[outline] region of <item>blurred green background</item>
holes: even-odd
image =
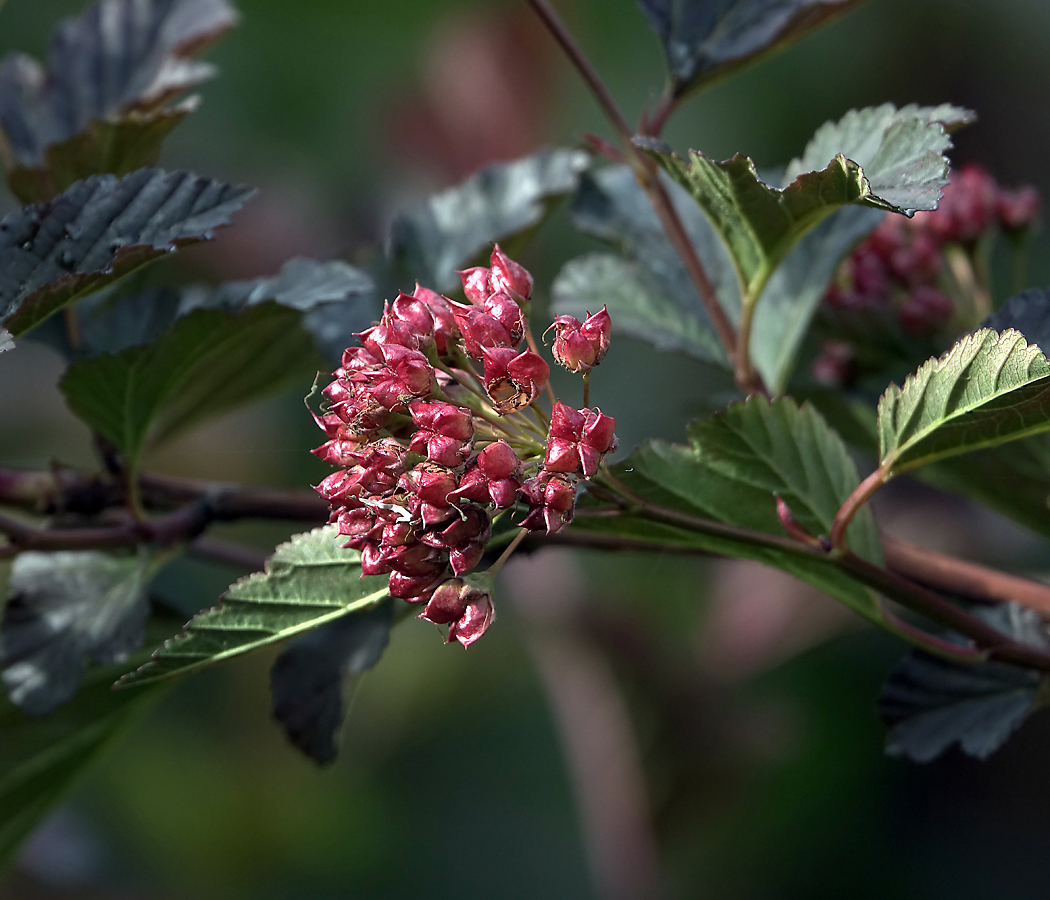
[[[1040,898],[1048,896],[1043,862],[1050,847],[1050,721],[1038,717],[984,765],[954,753],[924,768],[884,758],[875,704],[881,682],[904,648],[777,577],[703,560],[589,552],[539,557],[508,570],[498,626],[468,652],[442,645],[434,627],[410,620],[358,692],[339,762],[323,772],[298,754],[270,721],[266,653],[178,684],[101,759],[71,799],[35,834],[0,890],[3,897],[240,898],[570,898],[643,896],[652,873],[643,857],[634,888],[604,854],[620,840],[625,872],[639,843],[616,799],[642,787],[659,851],[658,879],[669,898]],[[293,254],[363,260],[377,248],[392,214],[486,163],[610,130],[522,2],[416,0],[239,0],[244,23],[208,55],[222,75],[203,89],[204,105],[170,140],[163,164],[259,185],[263,193],[216,242],[167,265],[169,277],[211,279],[271,274]],[[664,135],[677,150],[696,147],[715,157],[742,151],[767,167],[795,156],[818,125],[852,108],[884,102],[955,103],[975,108],[981,121],[957,137],[953,160],[983,162],[1003,183],[1032,182],[1050,192],[1044,149],[1050,145],[1050,5],[1043,0],[872,0],[845,19],[684,105]],[[326,471],[306,452],[317,440],[295,395],[226,418],[156,456],[153,466],[179,473],[301,486]],[[595,377],[594,401],[616,417],[623,449],[650,435],[678,438],[687,420],[725,401],[727,386],[699,364],[622,339]],[[5,396],[0,398],[0,460],[9,465],[91,464],[89,436],[70,418],[53,386],[61,364],[47,349],[27,343],[5,363]],[[559,6],[632,120],[660,91],[663,76],[660,52],[633,0],[561,0]],[[938,547],[1031,569],[1050,568],[1044,547],[1000,520],[923,489],[887,496],[883,520]],[[9,0],[0,16],[0,47],[43,55],[52,24],[84,6],[79,0]],[[187,613],[211,604],[239,572],[184,560],[163,573],[157,592]],[[523,258],[537,277],[539,301],[562,263],[593,246],[571,230],[563,209],[541,232]],[[268,550],[289,531],[243,525],[221,533]],[[1033,286],[1050,281],[1050,255],[1040,235],[1032,264]],[[610,704],[574,726],[572,710],[588,712],[587,696]],[[615,743],[617,722],[631,726],[626,750]],[[590,766],[591,794],[581,784],[581,764]]]

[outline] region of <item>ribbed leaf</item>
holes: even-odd
[[[361,577],[358,552],[342,548],[336,526],[328,526],[300,535],[278,547],[263,573],[252,574],[231,586],[219,606],[193,617],[181,634],[168,641],[155,652],[151,662],[120,680],[119,686],[151,682],[190,672],[297,635],[351,612],[373,606],[388,596],[386,575]]]
[[[952,455],[999,444],[1050,429],[1050,364],[1037,346],[1027,344],[1021,333],[1009,329],[1001,334],[986,328],[963,338],[940,359],[931,359],[905,381],[903,388],[891,384],[879,401],[878,422],[881,467],[889,474],[900,473]]]
[[[887,106],[851,113],[839,124],[824,126],[802,159],[791,166],[783,189],[768,184],[760,178],[751,159],[739,155],[720,163],[692,150],[687,162],[667,151],[661,143],[639,138],[636,142],[693,196],[722,238],[733,259],[746,298],[754,303],[778,264],[808,231],[842,206],[853,204],[911,215],[915,210],[935,208],[947,179],[948,163],[942,152],[951,144],[940,119],[951,118],[954,123],[962,112],[950,107],[927,108],[907,107],[899,111]],[[868,128],[849,126],[853,116]]]
[[[886,682],[879,703],[880,714],[891,727],[887,742],[887,753],[921,762],[930,762],[957,742],[965,754],[981,759],[987,758],[1017,729],[1035,706],[1044,677],[1035,671],[996,662],[973,665],[962,665],[944,660],[919,650],[912,650]],[[976,610],[976,614],[1015,639],[1044,650],[1050,648],[1045,625],[1036,613],[1013,604]]]
[[[680,96],[720,78],[756,59],[800,38],[856,5],[858,0],[683,0],[638,0],[650,24],[662,40],[671,78],[671,88],[674,96]]]
[[[202,178],[189,173],[144,169],[119,179],[106,174],[79,182],[50,203],[26,207],[5,217],[0,224],[0,321],[16,338],[74,300],[99,289],[147,263],[180,248],[213,238],[214,229],[230,223],[230,217],[255,193],[252,188]]]
[[[320,765],[328,764],[336,759],[342,730],[355,692],[363,673],[378,663],[388,643],[394,619],[394,601],[387,601],[367,609],[343,616],[291,640],[274,664],[271,674],[273,713],[292,743]]]
[[[216,289],[190,288],[181,293],[159,292],[116,297],[112,303],[90,303],[83,319],[84,343],[93,357],[74,362],[60,385],[73,411],[134,461],[150,441],[159,441],[215,415],[258,398],[314,371],[315,361],[310,338],[300,326],[301,313],[346,299],[357,283],[357,271],[341,262],[323,264],[301,259],[289,261],[277,277],[228,284]],[[119,352],[97,355],[99,348]]]
[[[81,178],[107,172],[120,175],[155,162],[163,139],[196,104],[194,100],[172,108],[166,105],[214,74],[213,67],[190,59],[235,25],[236,15],[226,0],[100,0],[78,17],[61,22],[52,35],[47,68],[24,54],[9,54],[0,65],[0,126],[18,163],[8,174],[12,191],[25,202],[49,200]]]
[[[658,503],[724,523],[781,536],[787,535],[776,514],[776,495],[782,496],[801,524],[813,534],[828,534],[837,509],[859,483],[857,472],[840,439],[810,405],[799,407],[789,398],[770,401],[758,395],[690,426],[691,447],[655,442],[645,444],[623,463],[618,473],[636,492]],[[876,623],[883,621],[874,594],[823,559],[755,546],[729,538],[707,536],[622,515],[614,519],[580,518],[572,528],[695,547],[715,553],[757,560],[789,572],[817,586]],[[851,525],[848,537],[853,551],[875,563],[881,562],[881,549],[871,513],[864,509]]]

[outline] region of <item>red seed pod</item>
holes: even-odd
[[[552,410],[544,468],[549,471],[570,474],[582,474],[589,479],[595,474],[604,455],[617,447],[617,440],[614,433],[615,422],[613,418],[591,409],[577,410],[559,402]]]
[[[503,326],[511,338],[510,346],[516,346],[520,344],[524,336],[526,324],[522,309],[506,291],[500,290],[494,292],[482,302],[482,307],[486,312]]]
[[[434,335],[438,352],[441,356],[447,354],[459,335],[450,300],[432,290],[422,287],[417,283],[413,292],[413,296],[425,305],[433,318],[434,326]]]
[[[573,373],[588,371],[600,363],[609,350],[611,331],[611,319],[604,305],[600,312],[590,315],[583,323],[571,315],[562,315],[555,318],[551,327],[557,331],[552,352],[558,363]]]
[[[431,392],[434,381],[434,370],[422,353],[399,345],[388,344],[380,348],[386,365],[375,371],[358,376],[367,387],[367,392],[381,407],[394,412],[402,411],[411,400],[426,396]]]
[[[470,411],[442,401],[421,401],[411,404],[410,409],[417,430],[411,438],[410,448],[413,452],[425,453],[431,461],[447,467],[454,467],[466,460],[470,453],[474,430]]]
[[[545,386],[550,374],[549,366],[540,356],[528,350],[521,353],[509,348],[485,348],[483,352],[484,366],[484,385],[496,411],[501,415],[527,407]]]
[[[483,267],[474,267],[466,270],[457,271],[461,278],[465,295],[470,302],[480,304],[491,292],[490,283],[490,269]]]
[[[433,591],[447,576],[447,572],[443,570],[435,574],[418,576],[406,575],[400,572],[394,571],[389,574],[388,586],[391,596],[413,603],[428,602]]]
[[[452,308],[455,320],[463,341],[465,351],[475,359],[482,359],[485,348],[505,347],[510,348],[515,347],[521,340],[520,332],[517,336],[498,319],[480,306],[468,306],[461,304],[454,304]]]
[[[530,505],[530,511],[520,526],[532,530],[541,530],[545,528],[548,533],[555,533],[563,529],[572,521],[575,502],[575,489],[573,483],[568,476],[544,470],[523,483],[521,493]]]
[[[414,296],[401,292],[390,307],[389,311],[384,317],[401,323],[411,331],[417,338],[417,344],[422,345],[433,339],[435,328],[435,319],[427,304]]]
[[[533,279],[530,273],[522,266],[504,254],[499,245],[495,244],[490,259],[491,268],[488,280],[492,291],[503,291],[524,301],[529,301],[533,285]]]
[[[481,580],[479,576],[472,576],[471,580],[455,578],[446,581],[436,588],[419,618],[438,624],[449,624],[448,642],[457,641],[467,647],[480,637],[492,623],[495,617],[490,592],[486,584],[472,583]]]

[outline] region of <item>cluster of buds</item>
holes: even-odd
[[[911,219],[889,213],[872,234],[849,255],[824,298],[824,310],[834,320],[894,322],[900,334],[911,340],[927,340],[941,333],[959,316],[966,319],[961,295],[968,286],[959,282],[974,282],[989,241],[997,231],[1017,241],[1030,231],[1040,212],[1040,195],[1034,187],[1005,190],[981,167],[970,164],[955,172],[936,211],[919,212]],[[811,370],[817,379],[827,383],[849,383],[856,374],[856,352],[850,341],[830,339]],[[990,310],[975,309],[977,321]]]
[[[485,632],[495,617],[486,574],[474,573],[492,536],[494,520],[520,506],[522,529],[557,532],[572,521],[578,482],[595,477],[604,456],[616,449],[615,420],[595,409],[577,409],[555,401],[548,416],[537,405],[551,370],[535,350],[527,320],[533,277],[495,246],[489,265],[460,272],[467,303],[459,303],[421,286],[386,305],[381,321],[357,336],[361,344],[347,349],[332,382],[322,391],[328,403],[314,418],[328,439],[313,454],[339,468],[315,488],[331,504],[331,518],[349,547],[360,551],[363,575],[387,574],[390,595],[423,606],[420,618],[448,627],[448,641],[468,646]],[[581,322],[569,316],[557,317],[554,359],[573,372],[588,372],[608,352],[611,323],[605,309]]]

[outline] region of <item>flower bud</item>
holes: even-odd
[[[432,316],[434,324],[434,335],[438,353],[445,356],[459,335],[452,309],[451,301],[432,290],[422,287],[417,283],[412,296],[424,304]]]
[[[470,411],[442,401],[419,401],[411,404],[410,409],[417,430],[412,436],[409,449],[418,453],[425,453],[430,460],[443,466],[454,467],[460,464],[469,456],[474,430]]]
[[[388,586],[391,596],[412,603],[428,602],[433,591],[446,576],[446,570],[434,574],[418,576],[406,575],[397,571],[390,572]]]
[[[610,343],[611,327],[611,319],[604,305],[599,312],[591,315],[582,323],[572,315],[562,315],[555,318],[550,328],[556,329],[556,336],[552,352],[555,358],[563,367],[575,373],[588,371],[600,363],[608,351]]]
[[[465,295],[473,303],[481,304],[492,291],[489,285],[490,277],[490,269],[483,267],[474,267],[466,270],[457,271],[461,278]]]
[[[544,470],[523,483],[521,493],[530,504],[530,511],[520,525],[530,530],[546,529],[547,533],[556,533],[566,527],[572,521],[575,503],[575,488],[568,476]]]
[[[468,306],[455,303],[452,307],[456,323],[463,340],[465,351],[475,359],[482,359],[484,349],[500,347],[513,348],[520,343],[524,325],[522,320],[521,330],[513,331],[502,321],[481,306]],[[520,318],[520,309],[508,298]],[[496,312],[503,312],[498,307],[502,305],[498,300]],[[507,319],[509,324],[514,325],[512,320]]]
[[[577,410],[559,402],[555,404],[552,410],[544,468],[549,471],[570,474],[581,474],[590,479],[596,472],[604,455],[614,450],[618,443],[614,433],[615,422],[613,418],[591,409]]]
[[[491,578],[479,575],[468,579],[454,578],[444,582],[435,589],[420,618],[434,623],[449,625],[448,642],[457,641],[466,647],[479,638],[493,622],[495,617],[490,592]]]
[[[485,348],[483,352],[484,366],[484,385],[496,411],[501,415],[525,408],[531,403],[546,384],[550,373],[549,366],[540,356],[528,350],[521,353],[509,348]]]
[[[496,243],[490,258],[491,269],[488,280],[492,291],[503,291],[524,301],[529,301],[533,285],[533,279],[530,273],[522,266],[505,255]]]

